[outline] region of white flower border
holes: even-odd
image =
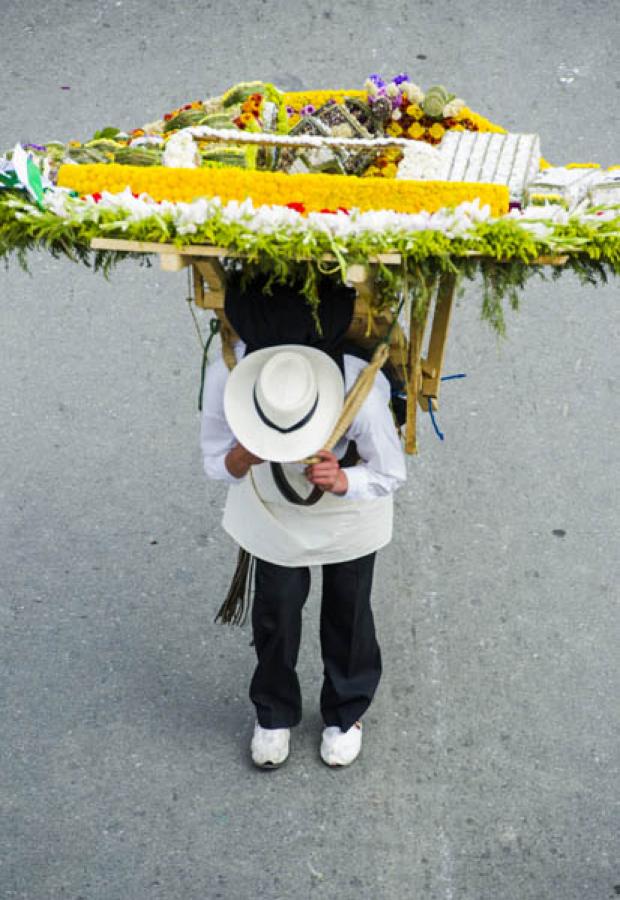
[[[120,193],[101,192],[101,199],[95,200],[92,196],[76,197],[68,189],[55,188],[44,193],[45,207],[62,218],[74,221],[98,221],[104,211],[116,212],[120,216],[113,227],[127,230],[131,224],[154,216],[169,219],[179,235],[195,234],[199,227],[216,218],[225,223],[240,225],[249,232],[268,234],[283,232],[299,234],[326,233],[338,240],[367,235],[389,234],[403,236],[424,231],[440,232],[450,239],[472,237],[476,225],[501,220],[492,218],[490,207],[479,203],[477,199],[435,212],[399,213],[388,210],[324,213],[314,212],[304,215],[291,208],[280,206],[255,206],[250,199],[223,203],[218,197],[197,199],[191,202],[156,201],[144,192],[136,198],[128,187]],[[515,209],[500,219],[513,221],[540,241],[552,238],[555,226],[578,222],[596,226],[620,217],[620,206],[606,207],[592,207],[570,212],[560,205],[548,204],[543,206],[531,206],[521,210]]]

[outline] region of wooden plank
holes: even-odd
[[[566,254],[565,255],[549,256],[540,256],[531,264],[533,265],[564,266],[568,261],[570,255]]]
[[[421,354],[422,344],[430,307],[430,301],[427,305],[422,321],[417,320],[415,305],[411,305],[409,342],[407,366],[407,392],[406,407],[407,413],[405,437],[405,453],[410,454],[417,454],[417,437],[416,433],[417,419],[417,400],[422,381],[421,362]]]
[[[128,252],[164,254],[173,254],[185,256],[208,257],[237,257],[243,255],[235,253],[226,248],[209,245],[198,244],[179,247],[174,244],[155,242],[145,242],[107,238],[93,238],[90,245],[94,249],[107,249]]]
[[[455,293],[457,280],[455,275],[451,273],[444,273],[440,278],[426,359],[422,363],[422,382],[419,401],[423,409],[428,410],[428,399],[431,398],[433,409],[437,408],[441,375],[445,353],[446,343]]]
[[[357,264],[353,264],[347,268],[346,277],[346,281],[354,285],[363,284],[371,280],[371,273],[368,266]]]
[[[236,355],[234,349],[234,345],[238,342],[239,338],[228,321],[223,309],[216,310],[216,315],[221,321],[220,335],[222,351],[222,355],[228,369],[232,370],[236,364]]]
[[[191,258],[176,254],[160,254],[160,267],[162,271],[173,272],[179,271],[191,264]]]
[[[202,244],[197,244],[180,247],[174,244],[159,242],[143,242],[130,240],[110,238],[91,238],[91,245],[93,249],[155,254],[173,254],[192,257],[203,257],[242,258],[245,254],[232,251],[227,248]],[[374,263],[380,262],[386,265],[400,265],[401,257],[399,253],[385,253],[369,257],[367,262]],[[332,262],[337,258],[332,254],[325,254],[321,257],[321,261]],[[313,257],[297,257],[300,261],[311,260]]]
[[[194,301],[197,306],[202,309],[208,308],[205,304],[205,296],[203,278],[201,272],[196,268],[195,264],[192,264],[192,270],[191,274],[192,278],[193,292]]]
[[[217,257],[242,258],[245,254],[232,251],[227,248],[209,245],[197,244],[179,247],[174,244],[155,242],[144,242],[111,238],[93,238],[90,245],[93,249],[155,254],[174,254],[182,256],[199,257]],[[568,254],[560,255],[544,255],[532,261],[529,265],[541,265],[560,266],[566,264],[569,258]],[[368,257],[368,263],[381,263],[388,266],[401,264],[401,253],[383,253]],[[464,255],[471,257],[481,257],[484,255],[476,251],[468,251]],[[331,254],[326,254],[320,259],[332,263],[336,258]],[[309,260],[311,257],[298,257],[300,261]]]
[[[226,280],[225,273],[223,268],[217,259],[205,259],[194,261],[194,270],[199,273],[203,281],[203,304],[204,308],[208,308],[216,310],[223,310],[224,306]],[[205,283],[208,289],[206,293],[204,287]]]

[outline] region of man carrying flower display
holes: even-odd
[[[302,710],[300,684],[295,670],[301,635],[302,610],[310,588],[309,565],[323,566],[320,635],[324,672],[320,703],[324,724],[319,754],[329,766],[349,765],[359,756],[362,738],[361,717],[371,703],[382,673],[381,653],[376,637],[370,598],[376,551],[390,542],[392,531],[392,494],[406,479],[404,457],[390,408],[390,386],[381,372],[345,434],[330,452],[323,448],[341,414],[345,396],[367,363],[347,351],[344,339],[353,314],[354,291],[325,278],[320,287],[316,318],[297,289],[277,285],[269,295],[258,278],[242,289],[238,276],[231,276],[226,289],[225,313],[240,340],[235,344],[236,366],[229,372],[221,356],[209,365],[205,381],[201,427],[201,446],[206,476],[229,483],[223,527],[255,561],[255,590],[252,608],[252,624],[257,663],[248,692],[257,712],[250,752],[256,765],[267,769],[281,765],[289,755],[290,729],[300,722]],[[315,456],[308,465],[298,461]]]

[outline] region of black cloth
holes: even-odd
[[[321,278],[318,283],[319,305],[316,313],[321,326],[319,330],[311,308],[298,285],[273,283],[269,294],[266,290],[267,276],[259,275],[253,278],[242,288],[241,274],[235,271],[227,276],[224,309],[227,318],[233,328],[246,345],[246,355],[258,349],[286,344],[299,344],[319,349],[332,357],[343,372],[342,343],[352,320],[356,291],[331,278]]]
[[[290,343],[314,347],[325,352],[336,362],[344,376],[344,353],[370,362],[373,350],[366,350],[346,338],[354,312],[356,291],[332,278],[324,277],[319,280],[318,289],[320,301],[317,313],[321,326],[320,333],[312,311],[298,284],[273,284],[271,294],[265,291],[267,276],[256,276],[242,289],[240,272],[227,275],[224,310],[229,322],[246,345],[246,355],[258,349]],[[405,390],[405,382],[388,361],[382,369],[390,384],[392,406],[398,425],[403,425],[406,419],[406,401],[400,396]]]
[[[371,703],[382,673],[381,652],[377,641],[370,598],[376,553],[349,561],[324,565],[320,617],[320,639],[324,670],[320,707],[325,724],[338,726],[345,732],[361,717]],[[295,670],[301,638],[302,612],[310,587],[309,567],[282,567],[256,558],[255,591],[252,613],[254,643],[258,661],[251,681],[249,693],[260,724],[266,728],[292,727],[301,720],[302,702],[299,681]]]

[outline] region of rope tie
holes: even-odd
[[[434,430],[438,438],[443,441],[445,437],[444,433],[439,429],[435,415],[432,406],[432,398],[428,397],[428,406],[427,410],[429,413]],[[467,373],[459,373],[457,374],[449,375],[440,377],[440,381],[448,381],[465,378]],[[403,398],[407,395],[404,393],[400,393],[396,396]]]
[[[444,433],[440,431],[433,411],[431,398],[429,396],[428,401],[428,410],[434,430],[439,439],[443,441],[445,437]],[[452,375],[442,376],[439,381],[449,381],[466,377],[466,373],[460,373]]]
[[[428,401],[428,411],[430,415],[431,421],[436,434],[440,440],[444,441],[444,434],[439,430],[434,414],[432,406],[432,400],[429,396]]]
[[[214,317],[209,321],[210,333],[204,345],[203,350],[201,370],[201,376],[198,403],[198,407],[199,411],[202,411],[202,400],[206,367],[209,348],[215,336],[219,333],[221,324],[219,319]]]

